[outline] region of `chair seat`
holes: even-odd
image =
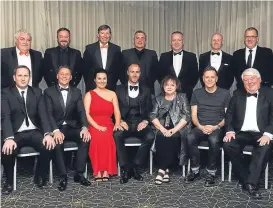
[[[25,146],[23,147],[19,150],[19,151],[17,156],[19,157],[30,156],[39,155],[40,153],[38,152],[33,148],[29,146]]]
[[[76,142],[72,141],[65,141],[64,144],[64,151],[68,151],[77,150],[78,148],[78,144]]]
[[[197,146],[209,147],[209,145],[208,141],[201,141],[199,145]]]
[[[243,149],[244,152],[248,152],[252,153],[253,147],[252,145],[248,145],[244,147],[246,148]]]
[[[142,140],[136,137],[129,137],[125,139],[125,144],[127,145],[128,144],[132,144],[130,145],[135,144],[139,144],[139,146],[142,142]]]

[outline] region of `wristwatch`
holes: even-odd
[[[217,125],[217,129],[221,129],[221,126],[219,125]]]
[[[46,132],[44,135],[44,137],[49,135],[50,136],[54,137],[52,136],[54,136],[53,132]]]
[[[143,120],[143,121],[147,126],[149,122],[147,120]]]

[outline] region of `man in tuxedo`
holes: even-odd
[[[29,82],[29,86],[38,87],[42,79],[42,70],[41,68],[42,56],[41,52],[31,49],[31,44],[32,38],[31,34],[27,31],[23,29],[20,30],[15,33],[15,47],[1,49],[1,88],[12,86],[14,83],[13,77],[14,73],[14,69],[19,65],[23,65],[27,66],[30,70],[31,75]]]
[[[198,65],[196,55],[193,53],[183,50],[184,43],[183,40],[183,34],[179,31],[174,31],[171,36],[171,46],[172,50],[168,52],[161,54],[159,62],[157,75],[158,81],[161,82],[163,78],[167,75],[174,75],[180,80],[183,93],[186,93],[188,100],[191,100],[191,97],[193,89],[197,83],[199,77],[198,70]]]
[[[208,174],[205,182],[205,186],[210,187],[215,185],[216,164],[217,158],[220,153],[220,146],[222,142],[223,134],[224,119],[225,115],[225,110],[227,109],[230,98],[230,94],[229,90],[223,89],[216,85],[218,78],[216,69],[208,65],[203,71],[203,81],[206,87],[202,88],[196,89],[193,93],[191,101],[191,108],[192,120],[195,126],[187,136],[188,150],[189,155],[191,160],[191,172],[187,175],[186,180],[187,182],[191,182],[200,177],[200,154],[198,146],[202,140],[208,141],[209,145],[209,152],[207,170]]]
[[[57,38],[58,46],[53,48],[46,49],[44,56],[43,65],[43,75],[48,87],[54,86],[54,85],[58,84],[57,76],[57,72],[60,66],[67,66],[71,69],[72,73],[72,79],[69,84],[76,87],[79,83],[81,81],[83,69],[82,68],[82,63],[81,52],[78,50],[70,47],[70,30],[66,28],[61,28],[57,30]]]
[[[134,48],[129,49],[125,50],[122,51],[123,59],[123,67],[121,77],[121,83],[124,84],[128,82],[127,76],[128,78],[127,71],[128,67],[132,64],[139,64],[141,71],[140,80],[138,81],[142,84],[140,85],[145,85],[151,89],[152,94],[154,94],[154,83],[156,79],[156,68],[158,64],[158,60],[156,52],[154,50],[150,50],[145,48],[147,39],[147,37],[144,31],[139,30],[135,32],[134,37]]]
[[[122,120],[120,124],[124,131],[117,131],[114,133],[114,137],[116,145],[118,158],[121,169],[121,175],[120,184],[127,183],[129,179],[133,176],[137,180],[142,181],[143,179],[139,172],[139,169],[147,158],[149,154],[150,149],[154,139],[154,134],[149,124],[149,113],[152,109],[152,105],[150,89],[139,83],[139,79],[141,75],[140,66],[136,64],[133,64],[129,66],[127,73],[128,73],[128,81],[125,85],[121,85],[117,86],[116,92],[118,98],[121,115]],[[135,136],[141,139],[142,143],[137,152],[132,164],[130,164],[128,158],[125,145],[125,139],[131,136]]]
[[[118,81],[120,75],[122,55],[120,46],[114,44],[110,42],[111,38],[111,28],[107,25],[103,25],[98,28],[98,32],[97,37],[98,37],[98,41],[92,44],[86,46],[86,49],[83,56],[84,66],[84,71],[83,75],[86,87],[86,92],[95,88],[94,75],[95,69],[102,68],[106,70],[108,75],[108,79],[107,88],[111,90],[115,90],[117,81]]]
[[[223,45],[223,37],[221,33],[216,33],[212,35],[211,40],[211,51],[209,51],[200,55],[199,60],[199,66],[200,82],[204,88],[203,75],[204,70],[207,66],[211,66],[214,67],[217,71],[218,76],[217,86],[221,88],[229,90],[233,83],[234,79],[234,77],[230,67],[232,57],[230,54],[226,53],[223,51],[221,49]]]
[[[64,191],[67,186],[67,172],[66,167],[64,161],[64,141],[74,141],[78,143],[78,148],[76,162],[76,172],[74,177],[74,181],[79,183],[85,186],[90,186],[91,184],[83,175],[84,172],[88,154],[89,142],[91,138],[87,128],[88,124],[83,104],[81,91],[77,88],[69,85],[72,78],[72,74],[71,70],[67,67],[60,66],[57,75],[58,84],[54,86],[48,88],[44,91],[44,95],[49,115],[49,119],[53,130],[53,136],[56,143],[55,154],[56,165],[60,175],[60,180],[58,188],[59,191]]]
[[[7,178],[2,188],[2,194],[9,194],[12,192],[13,178],[13,171],[16,155],[21,148],[25,146],[30,146],[40,153],[34,181],[40,189],[41,188],[46,185],[46,176],[48,172],[50,159],[51,159],[51,151],[55,146],[54,140],[51,136],[51,128],[46,111],[46,108],[41,89],[28,86],[30,78],[30,69],[26,66],[20,65],[15,68],[14,77],[15,85],[7,88],[2,89],[1,108],[2,120],[1,118],[3,138],[2,149],[2,163],[4,167],[4,171]]]
[[[237,82],[237,89],[243,89],[244,85],[241,79],[241,75],[244,70],[248,68],[254,68],[258,70],[261,75],[261,81],[262,79],[261,86],[269,86],[273,85],[273,54],[271,49],[263,47],[260,47],[257,45],[259,40],[258,31],[255,27],[250,27],[245,30],[245,39],[244,41],[245,45],[245,49],[240,49],[234,52],[232,60],[231,68]]]
[[[261,76],[258,70],[250,68],[243,72],[242,79],[244,86],[244,90],[239,90],[235,91],[227,110],[225,122],[226,131],[226,135],[224,138],[224,149],[231,159],[234,171],[239,180],[239,184],[246,190],[247,190],[250,196],[256,199],[260,199],[261,195],[258,190],[258,186],[261,174],[264,169],[268,161],[271,148],[270,142],[273,138],[273,89],[266,87],[261,87]],[[242,150],[247,145],[252,145],[254,148],[252,152],[251,162],[249,168],[246,168],[242,162]]]

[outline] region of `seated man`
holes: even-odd
[[[226,135],[224,138],[224,150],[230,157],[233,167],[234,172],[239,180],[239,183],[243,189],[247,190],[250,196],[256,199],[260,199],[261,195],[258,190],[258,185],[262,171],[264,170],[269,157],[271,145],[269,141],[273,139],[273,90],[266,87],[261,87],[261,76],[259,71],[253,68],[249,68],[244,71],[242,75],[242,79],[244,86],[244,90],[234,92],[234,95],[231,100],[226,115]],[[242,150],[247,145],[252,145],[254,148],[252,154],[252,159],[248,169],[245,168],[242,162]]]
[[[4,171],[7,178],[2,188],[2,194],[9,194],[12,192],[13,178],[13,169],[16,155],[21,148],[25,146],[30,146],[40,153],[39,159],[36,170],[34,182],[41,188],[46,185],[46,178],[49,168],[49,164],[51,157],[50,151],[55,147],[54,139],[50,136],[51,132],[51,127],[46,112],[46,108],[42,94],[42,90],[41,89],[28,86],[30,78],[30,71],[28,67],[23,65],[19,65],[15,69],[13,77],[15,85],[2,90],[1,110],[2,118],[1,120],[2,124],[3,137],[2,152],[2,163],[4,167]]]
[[[143,180],[143,178],[139,172],[139,168],[148,157],[150,149],[154,139],[154,134],[148,122],[149,118],[149,113],[152,107],[151,96],[150,90],[146,87],[139,84],[140,73],[140,68],[138,64],[133,64],[129,66],[127,73],[128,75],[128,84],[122,85],[117,86],[116,93],[119,101],[119,105],[122,119],[121,124],[123,131],[117,131],[114,133],[114,137],[116,145],[118,158],[121,169],[121,175],[120,184],[127,183],[129,179],[132,175],[136,180]],[[124,144],[126,138],[131,136],[135,136],[142,140],[142,143],[137,152],[132,165],[129,164],[128,157],[126,152],[126,148]]]
[[[188,135],[187,139],[189,151],[189,155],[191,160],[191,172],[187,176],[185,181],[189,182],[193,181],[200,176],[199,170],[200,162],[200,155],[198,147],[199,143],[203,140],[208,141],[209,145],[209,149],[208,164],[207,168],[208,174],[205,184],[205,186],[212,186],[215,184],[216,162],[217,157],[220,152],[220,146],[223,136],[223,129],[224,123],[225,111],[228,106],[230,98],[230,94],[228,90],[220,88],[216,85],[218,77],[216,69],[210,66],[209,66],[204,69],[203,76],[204,88],[196,89],[193,94],[191,102],[192,120],[195,126]]]
[[[55,153],[56,161],[56,165],[60,175],[60,182],[58,187],[59,191],[64,191],[67,186],[67,172],[66,167],[64,161],[64,141],[74,141],[78,144],[78,148],[76,162],[76,172],[74,177],[74,181],[78,182],[82,185],[86,186],[90,186],[91,184],[83,175],[84,172],[88,154],[89,141],[91,137],[87,128],[88,124],[83,104],[81,91],[75,87],[69,86],[69,83],[72,78],[71,71],[68,67],[64,66],[60,66],[58,70],[57,75],[58,84],[54,86],[48,88],[44,91],[44,95],[49,115],[49,119],[53,130],[54,136],[53,136],[56,143]]]

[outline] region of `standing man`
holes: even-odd
[[[212,35],[211,40],[211,51],[209,51],[200,55],[199,60],[199,66],[200,82],[204,88],[203,75],[204,70],[207,66],[211,66],[217,70],[218,77],[217,84],[218,87],[229,90],[233,83],[234,79],[234,77],[230,67],[232,57],[230,54],[226,53],[223,51],[221,49],[223,45],[223,37],[221,33],[216,33]]]
[[[149,124],[149,113],[152,109],[152,105],[150,89],[139,83],[139,79],[141,75],[140,66],[136,64],[133,64],[129,66],[127,73],[128,75],[128,81],[125,85],[121,85],[117,86],[116,93],[118,98],[121,115],[122,120],[120,124],[124,131],[118,131],[114,132],[114,137],[116,144],[118,158],[121,169],[121,175],[120,184],[127,183],[129,179],[133,176],[137,180],[142,181],[143,179],[139,172],[139,167],[141,167],[146,160],[149,154],[150,149],[154,139],[154,134],[152,129]],[[135,136],[141,139],[142,143],[137,152],[132,164],[130,164],[128,158],[125,145],[124,144],[126,138],[131,136]]]
[[[271,49],[258,46],[259,37],[258,35],[258,31],[255,27],[250,27],[245,30],[245,38],[244,42],[246,47],[244,49],[240,49],[234,52],[232,62],[232,68],[235,78],[237,82],[237,88],[244,89],[244,85],[241,78],[242,73],[245,69],[250,68],[254,68],[258,70],[261,76],[261,86],[269,86],[273,85],[273,54]]]
[[[89,133],[87,128],[88,124],[85,111],[83,104],[81,91],[78,88],[68,85],[72,78],[72,73],[70,69],[66,67],[61,66],[57,72],[57,76],[58,84],[49,88],[44,91],[44,94],[50,121],[53,130],[53,137],[56,143],[56,147],[55,152],[57,169],[58,169],[60,176],[60,182],[58,188],[59,191],[64,191],[67,186],[67,172],[64,160],[64,141],[74,141],[78,144],[78,148],[76,162],[76,172],[74,177],[74,181],[79,183],[85,186],[90,186],[91,184],[83,175],[88,155],[89,141],[91,137]]]
[[[180,80],[181,84],[182,92],[186,93],[188,100],[191,100],[191,97],[193,89],[197,83],[199,77],[198,70],[198,65],[196,55],[193,53],[183,50],[184,42],[183,43],[184,34],[179,31],[174,31],[171,36],[171,46],[172,50],[168,52],[161,54],[159,62],[158,70],[157,75],[158,73],[158,81],[161,82],[163,78],[167,75],[174,75]]]
[[[123,69],[121,76],[121,80],[122,84],[124,84],[128,82],[128,78],[127,71],[128,67],[132,64],[139,64],[141,73],[139,82],[143,85],[145,85],[151,89],[152,94],[154,94],[154,83],[156,79],[156,72],[158,64],[158,60],[156,52],[154,50],[150,50],[145,48],[147,39],[147,37],[144,31],[139,30],[135,32],[134,37],[134,48],[129,49],[125,50],[122,51],[123,57]]]
[[[1,88],[12,86],[14,83],[13,77],[14,73],[14,69],[19,65],[23,65],[27,66],[30,70],[30,76],[29,85],[35,87],[39,87],[39,83],[41,82],[43,74],[42,73],[41,63],[42,61],[42,56],[41,52],[31,49],[31,44],[32,38],[31,34],[27,31],[22,29],[15,33],[15,47],[1,49]]]
[[[72,79],[69,84],[72,86],[77,87],[77,86],[81,80],[82,76],[83,68],[82,62],[81,53],[79,50],[72,48],[69,47],[70,43],[70,30],[66,28],[61,28],[57,30],[57,38],[58,46],[53,48],[46,49],[44,56],[43,65],[43,75],[48,87],[58,84],[57,76],[57,72],[60,66],[67,66],[71,69],[72,73]]]
[[[188,150],[189,155],[191,160],[191,172],[187,175],[186,180],[187,182],[191,182],[200,177],[200,155],[199,151],[198,146],[202,140],[208,141],[209,145],[209,156],[208,163],[207,167],[208,175],[205,182],[205,186],[214,186],[215,182],[216,164],[217,158],[220,153],[220,146],[222,142],[223,134],[223,127],[225,123],[224,119],[226,110],[230,99],[230,94],[229,90],[223,89],[216,85],[218,78],[216,69],[210,66],[209,66],[204,69],[203,74],[203,80],[205,87],[197,89],[193,93],[191,103],[192,120],[195,126],[192,130],[187,136]]]
[[[30,78],[30,69],[26,66],[20,65],[15,68],[14,77],[15,85],[4,89],[2,89],[1,108],[1,122],[3,135],[2,152],[2,162],[7,179],[2,187],[2,194],[9,194],[12,192],[13,178],[13,173],[16,155],[21,148],[25,146],[30,146],[40,153],[39,159],[36,170],[34,181],[40,189],[41,188],[46,185],[46,177],[49,169],[49,165],[51,157],[51,151],[55,146],[54,140],[51,136],[51,128],[46,111],[47,112],[43,96],[42,95],[42,90],[38,88],[34,88],[28,85]]]
[[[83,75],[86,87],[86,92],[95,88],[94,73],[97,68],[102,68],[106,70],[108,75],[108,79],[107,88],[111,90],[116,90],[116,84],[120,76],[121,64],[122,55],[120,46],[114,44],[110,42],[111,38],[111,28],[107,25],[103,25],[98,28],[98,33],[97,35],[98,41],[92,44],[86,46],[86,49],[83,56],[84,66],[84,71]]]

